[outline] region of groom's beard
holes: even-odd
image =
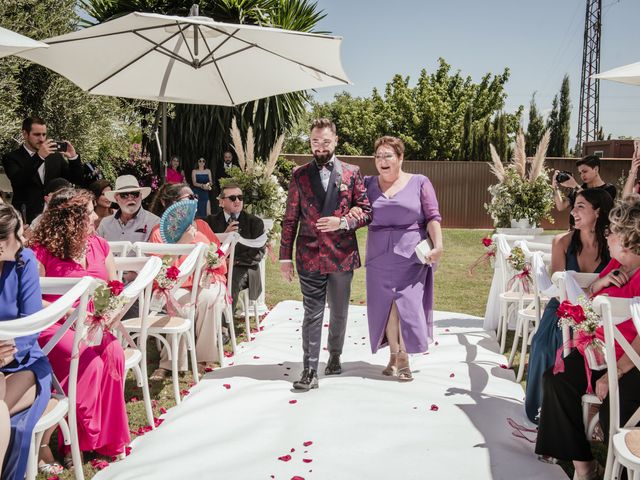
[[[333,157],[335,150],[331,150],[333,151],[321,153],[319,152],[313,152],[313,156],[316,162],[319,166],[321,166],[327,163]]]

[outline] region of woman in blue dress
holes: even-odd
[[[0,342],[0,459],[4,459],[2,464],[1,473],[2,480],[22,480],[25,475],[33,428],[45,410],[50,398],[51,390],[51,366],[37,343],[38,334]],[[33,314],[42,309],[42,302],[37,265],[34,254],[31,250],[22,247],[22,224],[18,212],[10,205],[0,205],[0,321],[15,319]],[[56,474],[62,471],[60,465],[40,463],[40,470],[47,474]]]
[[[211,213],[209,194],[212,188],[212,177],[211,170],[206,167],[206,162],[204,158],[199,158],[197,166],[192,172],[192,178],[193,192],[198,196],[198,201],[197,218],[204,218]]]
[[[576,222],[573,229],[554,238],[552,249],[552,272],[571,270],[578,272],[599,273],[608,263],[610,259],[605,233],[609,225],[609,213],[613,206],[613,200],[607,191],[600,189],[585,189],[578,194],[571,214]],[[556,312],[559,305],[558,299],[552,298],[548,303],[544,311],[537,331],[533,337],[529,356],[526,387],[525,408],[527,416],[531,421],[537,423],[538,413],[542,400],[542,376],[555,362],[556,352],[562,345],[562,330],[557,326],[558,319]]]

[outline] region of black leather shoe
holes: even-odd
[[[329,360],[325,369],[325,375],[337,375],[341,374],[342,370],[340,360],[340,354],[330,354]]]
[[[307,368],[305,368],[302,373],[300,380],[293,382],[293,388],[299,390],[308,390],[318,388],[319,386],[317,374],[315,370]]]

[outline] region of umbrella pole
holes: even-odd
[[[160,172],[161,178],[164,182],[167,162],[166,158],[167,146],[167,106],[166,102],[162,102],[161,111],[162,109],[162,145],[160,155],[161,165]]]

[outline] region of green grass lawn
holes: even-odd
[[[451,311],[483,316],[492,277],[492,269],[487,266],[478,268],[473,275],[469,275],[468,268],[485,251],[480,240],[492,232],[488,230],[444,229],[445,252],[438,269],[435,274],[435,309],[443,311]],[[266,274],[266,303],[272,306],[283,300],[301,300],[299,282],[288,283],[281,279],[278,263],[268,259]],[[130,428],[133,433],[146,424],[146,417],[142,400],[142,392],[137,388],[130,372],[125,391]],[[154,413],[158,418],[161,414],[160,408],[168,409],[174,406],[171,379],[161,382],[150,382],[151,394],[154,404]],[[360,268],[355,272],[351,295],[351,304],[366,304],[366,294],[364,268]],[[158,360],[155,343],[150,341],[148,350],[149,354],[149,373],[156,368]],[[359,229],[358,236],[361,256],[364,263],[366,237],[366,229]],[[188,389],[192,383],[191,374],[185,374],[181,379],[181,389]],[[91,478],[96,471],[88,464],[88,456],[85,460],[84,470],[86,478]],[[236,326],[239,342],[245,339],[244,322]],[[59,476],[60,480],[72,480],[75,476],[70,472],[66,471]],[[606,450],[602,458],[602,448],[596,455],[602,463],[606,457]],[[569,464],[562,464],[563,468],[571,475],[573,470]],[[511,343],[512,335],[509,335],[507,353]],[[38,480],[46,480],[45,475],[39,475]]]

